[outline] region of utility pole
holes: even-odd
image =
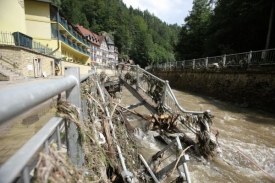
[[[267,37],[265,49],[268,49],[269,47],[271,35],[272,30],[272,26],[273,22],[274,12],[275,3],[273,0],[272,4],[271,13],[270,14],[269,25]]]

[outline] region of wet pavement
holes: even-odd
[[[6,122],[0,126],[0,165],[2,164],[21,147],[36,133],[55,115],[55,109],[54,107],[56,103],[55,101],[55,97],[50,99],[31,109],[19,116],[11,120]],[[22,80],[8,81],[0,81],[0,89],[3,93],[6,89],[11,89],[20,86],[24,86],[41,83],[47,81],[58,79],[64,76],[54,76],[56,77],[40,78],[30,78]]]

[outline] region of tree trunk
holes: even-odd
[[[273,2],[272,1],[272,6],[270,15],[269,24],[268,32],[267,36],[266,45],[265,49],[268,49],[269,48],[271,35],[272,30],[273,18],[275,6],[275,3]]]

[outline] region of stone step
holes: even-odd
[[[21,80],[26,79],[22,76],[9,76],[10,81],[19,80]]]
[[[20,76],[20,74],[10,71],[4,71],[0,70],[0,73],[4,74],[2,75],[13,76]]]
[[[0,69],[0,72],[8,72],[6,73],[13,72],[11,70],[7,69]]]
[[[0,77],[0,81],[9,81],[9,77],[1,76]]]
[[[4,67],[4,68],[3,70],[3,66],[1,70],[0,68],[0,81],[9,81],[20,80],[25,79],[25,77],[20,75],[19,73],[14,72],[10,69],[8,69]]]

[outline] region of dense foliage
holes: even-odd
[[[274,31],[271,31],[270,26],[271,25],[275,26],[274,18],[269,15],[274,14],[275,0],[194,0],[192,10],[189,16],[185,18],[186,24],[183,26],[179,36],[179,41],[176,47],[177,59],[190,59],[231,53],[246,52],[252,50],[261,50],[267,48],[275,48],[275,38]],[[270,39],[267,39],[268,32],[270,35]],[[271,43],[268,45],[267,40]]]
[[[71,22],[80,24],[96,33],[104,31],[108,32],[114,39],[115,43],[119,50],[120,54],[120,59],[125,61],[132,59],[138,64],[142,66],[178,60],[199,58],[209,56],[258,50],[275,47],[275,31],[271,31],[271,24],[275,28],[275,22],[271,15],[274,14],[275,0],[193,0],[193,7],[189,14],[185,19],[185,24],[180,28],[177,24],[169,25],[158,18],[149,12],[126,7],[122,0],[52,0],[58,5]],[[270,39],[268,39],[268,33],[270,33]]]
[[[138,64],[142,67],[155,63],[159,63],[171,61],[175,61],[174,50],[174,46],[177,41],[180,28],[177,24],[169,25],[147,11],[142,11],[138,9],[129,8],[120,0],[53,0],[54,3],[58,5],[65,16],[74,24],[79,24],[95,33],[106,32],[114,38],[115,44],[118,47],[120,60],[126,61],[130,59],[134,60],[136,64]]]

